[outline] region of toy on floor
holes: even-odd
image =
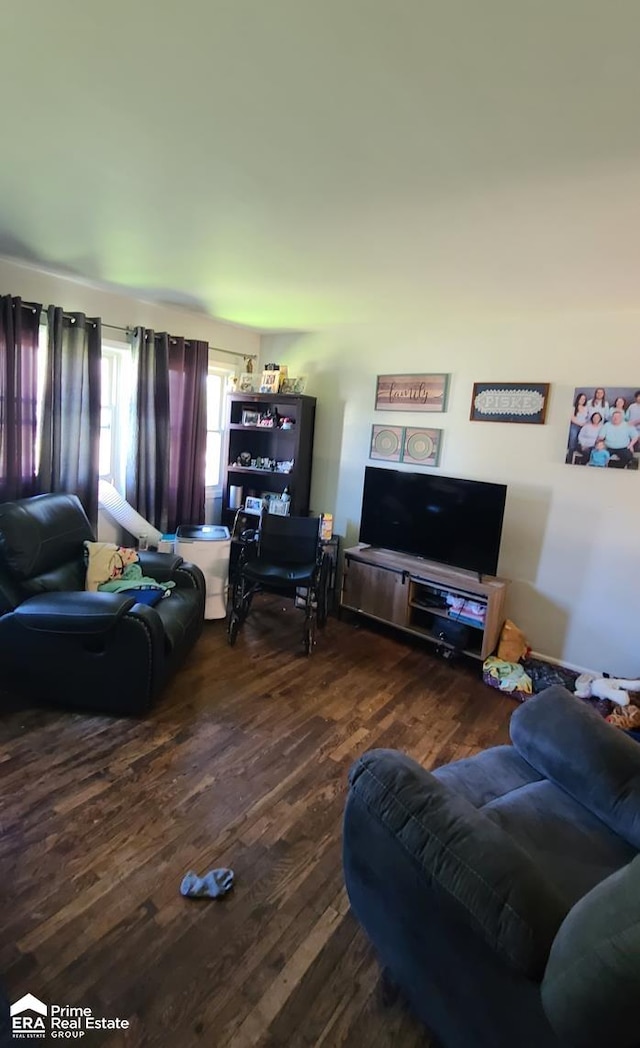
[[[640,708],[634,705],[630,705],[618,709],[605,719],[614,726],[627,731],[640,729]]]
[[[596,697],[602,699],[607,699],[621,706],[628,706],[630,701],[629,692],[635,693],[640,691],[640,680],[635,680],[615,678],[597,677],[591,674],[583,673],[575,681],[575,693],[580,698]]]

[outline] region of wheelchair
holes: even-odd
[[[234,646],[240,629],[249,614],[253,598],[257,592],[267,592],[292,597],[296,605],[304,610],[303,636],[305,653],[310,655],[316,642],[316,630],[326,625],[331,562],[329,555],[323,552],[320,540],[320,518],[283,516],[262,512],[258,530],[242,532],[240,554],[232,576],[231,597],[227,625],[228,643]]]

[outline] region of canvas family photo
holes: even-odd
[[[594,387],[583,386],[575,388],[570,420],[566,459],[567,464],[604,468],[637,469],[640,458],[640,388],[616,386]]]

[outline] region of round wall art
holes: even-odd
[[[372,429],[370,455],[371,459],[385,460],[399,462],[401,457],[402,447],[403,427],[394,427],[374,425]]]
[[[428,466],[436,466],[439,460],[441,433],[439,429],[413,428],[407,427],[405,431],[402,458],[403,462]]]

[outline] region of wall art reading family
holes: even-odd
[[[373,425],[371,436],[370,458],[385,461],[404,462],[416,465],[435,466],[439,464],[442,431],[438,429]]]
[[[470,420],[475,421],[502,422],[538,424],[543,424],[545,420],[549,387],[549,383],[498,383],[482,382],[474,383],[472,397]]]
[[[566,459],[567,464],[601,467],[637,469],[640,456],[640,390],[632,387],[613,386],[592,388],[584,385],[575,389],[570,420]]]
[[[445,374],[393,374],[377,376],[375,410],[384,410],[422,412],[442,412],[446,410],[446,404],[449,376]]]

